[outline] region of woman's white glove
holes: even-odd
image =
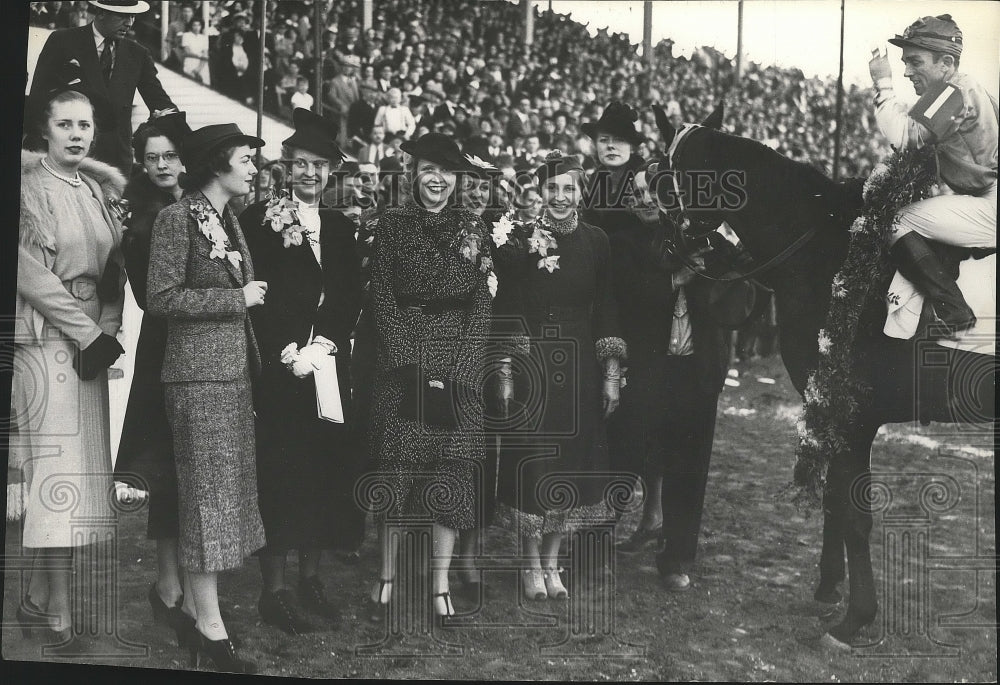
[[[327,356],[336,353],[337,347],[333,342],[321,336],[317,336],[310,344],[299,350],[295,343],[291,343],[282,350],[281,361],[293,375],[300,379],[307,377],[322,366]]]
[[[502,359],[499,375],[498,392],[498,399],[504,418],[509,417],[509,405],[514,393],[514,385],[511,358]]]
[[[608,358],[605,363],[604,380],[602,394],[604,417],[606,419],[616,410],[619,404],[620,398],[621,371],[618,358]]]

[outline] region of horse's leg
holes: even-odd
[[[844,509],[846,502],[833,496],[831,489],[827,487],[823,501],[824,516],[822,553],[820,563],[820,580],[813,597],[816,601],[826,604],[838,604],[842,598],[838,585],[845,579],[845,546],[842,528],[845,516]]]
[[[841,643],[850,644],[861,629],[873,622],[877,614],[878,604],[873,575],[870,548],[870,535],[872,527],[870,454],[871,446],[879,426],[873,423],[860,424],[851,439],[849,452],[845,459],[830,465],[828,488],[832,488],[843,507],[842,529],[846,548],[849,577],[849,598],[847,612],[842,621],[828,631],[829,635]]]

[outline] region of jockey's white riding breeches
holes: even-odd
[[[934,241],[957,246],[980,248],[995,248],[997,229],[997,183],[995,182],[979,196],[968,195],[946,194],[925,199],[906,206],[898,212],[894,231],[889,238],[890,246],[911,230]]]

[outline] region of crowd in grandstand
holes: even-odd
[[[372,27],[362,30],[362,0],[328,3],[321,59],[315,54],[312,0],[269,1],[267,11],[268,28],[264,54],[265,110],[288,119],[292,109],[305,103],[348,128],[345,139],[358,138],[348,148],[355,152],[370,140],[370,129],[383,104],[390,124],[400,123],[404,138],[415,138],[430,129],[452,134],[464,145],[503,168],[529,167],[552,148],[589,157],[588,138],[579,135],[579,124],[597,119],[601,105],[615,98],[647,111],[642,127],[646,156],[657,147],[658,134],[647,105],[657,102],[681,120],[701,120],[721,98],[726,100],[727,126],[732,132],[760,140],[788,156],[832,172],[837,84],[832,78],[807,77],[799,70],[747,62],[741,80],[735,81],[735,62],[712,48],[701,48],[688,57],[674,55],[669,38],[657,44],[650,68],[626,35],[599,30],[596,35],[566,14],[537,12],[533,46],[525,49],[521,37],[522,9],[514,3],[483,3],[472,0],[383,0],[375,3]],[[202,14],[172,2],[166,63],[247,104],[254,104],[259,73],[258,2],[229,0],[211,4],[209,26],[200,28]],[[887,150],[877,137],[867,102],[871,92],[852,85],[846,89],[842,121],[842,176],[865,175]],[[34,3],[35,23],[53,28],[87,23],[85,2]],[[322,92],[315,92],[316,63],[322,63]],[[349,82],[346,100],[339,80]],[[355,116],[348,120],[350,105],[356,102]],[[395,131],[385,129],[386,143]]]

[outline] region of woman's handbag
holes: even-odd
[[[458,426],[463,397],[470,397],[472,393],[467,384],[447,378],[432,376],[424,372],[418,364],[410,364],[400,368],[399,373],[403,383],[403,396],[399,409],[400,418],[418,421],[429,427],[445,429],[453,429]]]

